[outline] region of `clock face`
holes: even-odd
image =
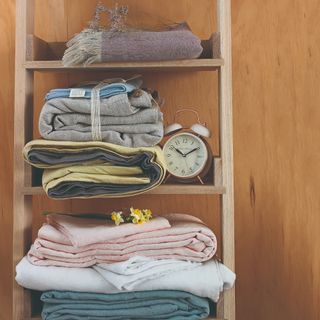
[[[208,151],[204,142],[198,137],[193,134],[189,133],[181,133],[175,135],[168,140],[165,144],[163,149],[165,158],[167,165],[167,170],[173,175],[180,178],[192,178],[196,176],[201,173],[205,166],[208,159]]]

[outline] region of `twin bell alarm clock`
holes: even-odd
[[[195,110],[186,108],[176,111],[174,118],[174,123],[167,126],[164,132],[165,136],[169,137],[164,144],[163,149],[165,159],[167,166],[167,170],[169,174],[168,179],[171,175],[177,181],[188,183],[198,180],[203,184],[203,179],[208,172],[211,166],[213,157],[211,149],[205,138],[210,138],[210,131],[205,125],[200,122],[199,115]],[[181,124],[176,122],[177,116],[183,112],[193,112],[197,117],[198,122],[187,128],[182,126]]]

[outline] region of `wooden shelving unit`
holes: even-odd
[[[86,66],[64,67],[60,60],[56,60],[55,53],[61,51],[62,43],[49,44],[34,36],[34,0],[16,0],[16,75],[15,89],[14,176],[14,211],[13,250],[13,268],[28,251],[31,243],[32,227],[32,196],[45,194],[42,188],[32,185],[32,168],[24,162],[21,152],[25,144],[32,139],[32,131],[34,76],[35,71],[57,72],[94,71],[169,71],[217,71],[219,84],[219,125],[220,135],[219,158],[215,159],[214,172],[214,181],[203,185],[177,185],[165,184],[146,194],[161,195],[173,194],[204,195],[221,196],[221,204],[222,260],[230,269],[234,271],[234,206],[233,181],[232,106],[231,44],[231,0],[217,0],[217,34],[213,35],[212,51],[200,59],[179,61],[111,63]],[[38,320],[39,316],[32,316],[30,291],[19,287],[14,281],[13,300],[13,320],[31,319]],[[233,288],[223,294],[217,308],[218,312],[216,320],[235,320],[235,292]]]

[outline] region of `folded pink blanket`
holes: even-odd
[[[39,231],[38,236],[28,254],[29,261],[35,265],[73,267],[87,267],[102,263],[113,263],[127,260],[133,256],[144,256],[156,259],[174,259],[199,262],[207,261],[213,257],[216,251],[217,243],[214,233],[200,220],[192,216],[181,214],[171,214],[164,217],[157,217],[142,225],[124,224],[117,226],[111,224],[103,220],[78,218],[59,215],[48,215],[47,224],[43,225]]]
[[[125,237],[139,233],[143,233],[163,229],[170,228],[170,223],[166,218],[160,217],[156,217],[147,223],[141,224],[137,224],[127,223],[116,226],[111,220],[88,218],[76,217],[68,215],[51,214],[47,216],[47,223],[62,233],[67,239],[65,244],[71,244],[75,247],[81,247],[92,244],[105,242],[116,239],[125,239]],[[46,231],[41,228],[39,231],[39,238],[48,239]]]

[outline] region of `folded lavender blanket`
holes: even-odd
[[[33,264],[43,266],[87,267],[102,263],[111,263],[125,261],[134,256],[144,256],[156,259],[173,259],[198,262],[207,261],[213,257],[217,248],[217,241],[213,232],[199,219],[189,215],[181,214],[171,214],[164,217],[157,217],[149,222],[141,225],[125,224],[117,226],[100,219],[83,218],[60,215],[48,215],[47,224],[43,225],[39,231],[38,236],[28,254],[29,261]]]
[[[159,143],[163,137],[163,116],[157,104],[150,93],[139,89],[131,93],[121,93],[99,101],[99,115],[97,119],[99,122],[99,138],[98,140],[128,147],[146,147],[153,146]],[[39,131],[42,137],[47,140],[70,141],[85,141],[96,140],[92,111],[92,100],[85,98],[66,98],[64,97],[47,100],[42,109],[39,119]]]
[[[86,29],[72,39],[67,44],[67,49],[64,54],[62,63],[66,66],[81,64],[87,65],[92,63],[124,61],[150,61],[173,60],[191,59],[198,58],[201,54],[203,50],[200,39],[192,33],[186,24],[181,24],[164,31],[146,31],[128,30],[124,32],[113,32],[108,30],[100,31],[90,29]]]

